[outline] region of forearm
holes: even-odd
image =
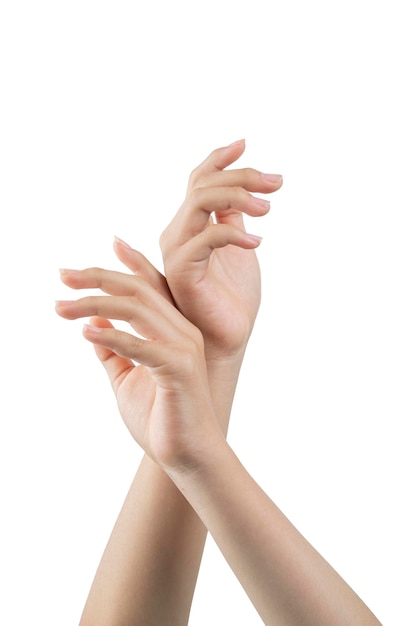
[[[228,428],[232,407],[234,397],[244,354],[244,347],[240,354],[229,357],[221,357],[217,358],[206,355],[207,367],[207,371],[211,395],[214,412],[224,434],[227,435]]]
[[[206,530],[192,508],[165,473],[150,459],[145,455],[134,479],[103,555],[90,591],[79,626],[164,626],[183,626],[188,623],[189,612],[206,536]]]
[[[203,552],[207,531],[197,514],[163,470],[148,457],[144,455],[102,557],[85,606],[80,626],[125,626],[129,625],[182,626],[187,625],[193,595]],[[222,429],[226,433],[240,363],[231,360],[224,370],[220,361],[210,368],[213,402],[217,408]]]
[[[200,459],[194,470],[189,472],[179,471],[170,472],[171,477],[196,511],[216,542],[264,621],[266,625],[351,626],[375,626],[380,623],[346,583],[294,527],[245,470],[227,443],[219,444],[212,447],[215,451],[208,460]]]

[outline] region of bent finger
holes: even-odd
[[[108,294],[116,296],[119,295],[133,295],[137,292],[138,284],[138,278],[134,276],[120,272],[107,270],[97,267],[93,267],[81,270],[77,270],[64,268],[60,269],[61,280],[68,286],[75,290],[97,288]]]
[[[93,341],[93,336],[101,331],[96,329],[115,329],[109,320],[97,317],[90,318],[89,324],[84,327],[83,333],[86,338],[94,344],[95,351],[108,376],[115,394],[121,383],[128,374],[135,366],[131,359],[118,355],[108,347],[100,344]]]
[[[282,186],[283,181],[282,175],[273,173],[265,173],[253,168],[245,168],[211,172],[204,176],[200,177],[194,186],[195,188],[206,187],[241,187],[250,192],[267,193],[272,193],[278,190]]]
[[[171,247],[180,245],[198,233],[205,230],[210,222],[209,217],[214,212],[217,220],[223,223],[233,223],[239,226],[243,227],[242,213],[255,217],[264,215],[270,210],[270,203],[266,200],[252,196],[249,192],[241,187],[229,187],[207,188],[202,187],[192,191],[189,197],[184,203],[177,215],[161,236],[161,245],[166,253]]]
[[[194,275],[196,282],[204,275],[211,255],[214,250],[229,245],[233,245],[243,249],[251,250],[256,248],[260,245],[262,238],[245,232],[245,231],[229,224],[216,224],[209,227],[184,244],[179,250],[175,262],[184,271],[191,270],[196,272]],[[175,267],[170,270],[175,272]]]
[[[154,289],[169,301],[173,302],[172,297],[165,278],[142,253],[134,249],[125,242],[119,238],[115,236],[114,245],[114,249],[119,260],[136,275],[145,279],[147,283],[151,285]]]
[[[243,153],[245,149],[245,140],[241,139],[227,146],[221,147],[213,150],[205,160],[193,170],[189,178],[189,188],[192,188],[200,178],[214,172],[222,170],[236,161]]]
[[[177,309],[158,293],[142,279],[137,278],[139,288],[136,296],[89,296],[73,301],[56,301],[56,311],[61,317],[71,320],[93,316],[108,319],[124,321],[130,324],[137,333],[148,338],[157,338],[163,341],[171,341],[177,338],[179,332],[185,333],[190,332],[191,323],[179,313]]]
[[[115,374],[124,377],[134,366],[130,363],[134,361],[148,367],[157,367],[165,364],[168,358],[172,358],[168,348],[162,344],[135,336],[129,333],[111,328],[92,325],[85,325],[83,329],[84,336],[99,349],[107,350],[111,355],[115,355],[115,361],[110,355],[111,363],[106,360],[103,364],[111,377]],[[120,370],[120,365],[131,364],[127,370]]]

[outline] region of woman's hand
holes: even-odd
[[[161,235],[160,241],[167,281],[172,295],[179,310],[200,329],[204,337],[207,360],[227,357],[242,356],[254,324],[260,301],[260,278],[258,264],[254,250],[260,243],[260,239],[246,233],[242,213],[255,217],[265,215],[269,209],[269,201],[254,197],[250,192],[272,193],[282,186],[282,176],[265,174],[250,168],[231,170],[224,169],[239,158],[245,149],[244,140],[224,148],[217,149],[198,167],[191,173],[185,201],[171,222]]]
[[[120,412],[133,437],[151,458],[165,468],[189,466],[197,458],[202,446],[210,445],[212,438],[222,437],[213,411],[207,378],[203,339],[199,330],[179,313],[166,297],[154,289],[144,278],[96,268],[82,270],[61,270],[62,281],[68,286],[75,289],[100,288],[107,296],[88,296],[76,301],[61,301],[56,304],[57,313],[68,320],[94,316],[84,330],[84,337],[94,344],[98,356],[108,374],[117,399]],[[118,330],[108,320],[122,320],[130,324],[135,334]]]

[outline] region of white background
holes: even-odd
[[[416,28],[412,1],[331,0],[174,2],[3,0],[0,11],[1,290],[2,372],[0,439],[1,514],[0,557],[1,590],[0,623],[7,625],[74,626],[77,622],[98,562],[141,455],[118,415],[105,373],[81,335],[82,322],[66,322],[54,314],[54,299],[72,297],[59,281],[57,268],[97,265],[121,269],[112,251],[113,234],[124,238],[161,268],[157,237],[181,203],[189,172],[214,148],[245,136],[248,149],[238,164],[284,174],[284,187],[274,196],[270,215],[247,224],[248,230],[264,237],[259,253],[263,274],[263,302],[241,376],[229,440],[250,472],[312,544],[326,557],[387,626],[416,625],[416,434],[416,195]],[[262,623],[214,544],[209,540],[196,591],[190,626]]]

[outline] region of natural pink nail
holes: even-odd
[[[281,182],[282,178],[282,176],[278,174],[274,174],[262,173],[262,177],[268,182],[274,183],[278,183]]]
[[[98,334],[103,330],[99,327],[93,326],[88,324],[85,324],[83,328],[85,332],[93,334]]]
[[[71,274],[75,275],[80,273],[80,270],[71,269],[65,268],[60,268],[59,271],[61,275],[71,275]]]
[[[116,236],[114,236],[115,241],[119,243],[124,247],[130,250],[133,249],[125,241],[120,238]]]
[[[71,300],[58,300],[55,302],[56,306],[67,305],[71,304],[75,301]]]
[[[253,242],[259,243],[261,242],[263,238],[262,237],[250,234],[247,233],[246,235],[247,239]]]
[[[253,198],[254,203],[259,207],[265,209],[269,209],[270,207],[270,202],[267,200],[260,198]]]

